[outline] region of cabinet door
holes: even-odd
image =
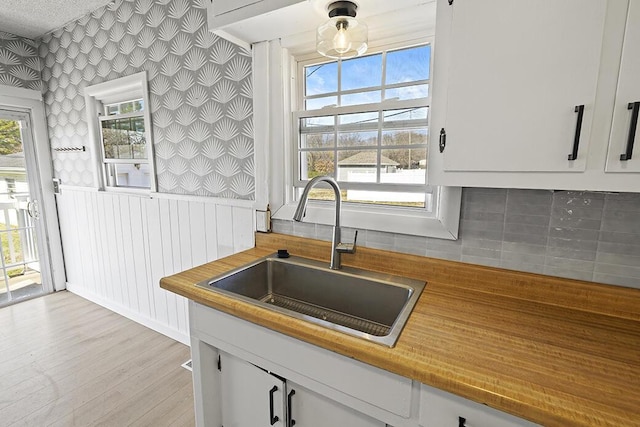
[[[424,427],[440,427],[445,426],[458,427],[534,427],[538,425],[527,421],[479,404],[425,385],[421,385],[419,426]]]
[[[288,416],[292,422],[287,423],[287,427],[315,427],[338,426],[361,427],[385,427],[385,423],[376,420],[370,417],[320,395],[296,384],[288,381],[287,386]]]
[[[640,55],[637,54],[640,50],[640,0],[631,0],[629,6],[618,83],[616,94],[615,103],[606,170],[608,172],[640,172],[640,132],[636,131],[633,135],[634,127],[637,127],[637,111],[640,107]],[[631,158],[622,160],[621,155],[627,155],[627,149],[631,138],[633,149]]]
[[[220,352],[221,364],[222,419],[224,427],[285,427],[284,392],[284,381],[247,362],[225,353]]]
[[[526,0],[454,1],[451,6],[447,0],[438,1],[438,16],[435,51],[434,100],[434,119],[438,108],[446,111],[432,124],[434,140],[442,127],[447,131],[443,167],[447,171],[583,171],[585,167],[604,31],[606,2],[601,0]],[[569,161],[567,156],[572,153],[579,114],[574,110],[580,105],[584,106],[577,158]],[[441,155],[436,148],[430,155]],[[438,64],[441,58],[448,64]]]

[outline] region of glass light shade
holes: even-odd
[[[323,24],[318,27],[316,35],[316,46],[319,53],[327,57],[338,59],[350,58],[361,55],[366,52],[368,45],[368,28],[365,24],[349,16],[335,16]]]

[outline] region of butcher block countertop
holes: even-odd
[[[255,248],[161,279],[161,287],[203,304],[299,339],[546,426],[640,426],[640,290],[596,284],[359,247],[356,254],[341,256],[345,265],[423,280],[428,283],[394,348],[388,348],[199,288],[194,284],[284,248],[294,255],[329,261],[330,243],[322,241],[277,234],[257,233]]]

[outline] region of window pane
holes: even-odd
[[[373,103],[377,103],[381,102],[381,91],[377,90],[377,91],[362,92],[360,93],[346,94],[341,96],[341,106],[356,105],[366,104]]]
[[[399,110],[390,110],[384,111],[383,120],[387,123],[391,122],[408,121],[423,121],[426,126],[427,122],[428,107],[421,107],[419,108],[414,108]]]
[[[300,119],[300,127],[302,132],[316,132],[319,128],[328,126],[333,127],[335,122],[335,116],[331,115],[332,116],[320,116],[316,117],[304,118]]]
[[[131,121],[131,130],[138,132],[143,132],[145,131],[144,122],[144,118],[142,117],[138,117],[136,118],[132,118]]]
[[[349,150],[338,152],[338,172],[337,177],[338,181],[351,182],[366,182],[375,183],[377,180],[378,160],[377,156],[378,154],[376,150],[368,150],[358,151]]]
[[[379,114],[376,110],[376,112],[370,112],[350,114],[346,114],[338,116],[340,124],[364,124],[373,123],[377,128],[377,123],[379,118]]]
[[[141,118],[131,118],[131,129],[132,129],[129,133],[129,138],[132,148],[132,152],[133,158],[138,159],[147,159],[146,150],[146,142],[144,130],[144,119],[140,117]]]
[[[382,54],[376,54],[342,61],[341,80],[341,91],[371,87],[377,87],[381,86],[382,78]]]
[[[146,150],[146,145],[143,140],[143,142],[139,143],[135,143],[131,145],[132,157],[132,158],[137,159],[147,159]]]
[[[106,165],[107,171],[108,185],[112,186],[142,188],[150,188],[150,176],[149,165],[146,163],[141,163],[139,164],[110,164]]]
[[[388,52],[386,60],[386,84],[401,83],[429,79],[429,73],[431,49],[429,45]]]
[[[328,96],[330,97],[325,97],[309,99],[305,101],[306,110],[311,110],[320,109],[324,107],[337,105],[338,101],[336,96]]]
[[[343,132],[350,131],[370,130],[377,131],[379,126],[379,112],[369,112],[365,113],[360,113],[340,115],[338,117],[339,125],[338,129]]]
[[[335,200],[335,194],[333,189],[329,188],[314,187],[309,193],[308,199],[312,200],[316,200],[331,201]],[[347,190],[341,190],[341,200],[344,201],[346,200]],[[299,190],[302,191],[302,189]]]
[[[417,129],[415,130],[403,130],[383,131],[382,138],[382,146],[405,145],[413,145],[418,144],[427,145],[427,129]]]
[[[314,133],[310,134],[305,134],[301,135],[301,141],[300,139],[301,148],[305,149],[312,148],[329,148],[334,147],[335,143],[334,133]]]
[[[102,134],[105,157],[107,159],[147,159],[146,146],[146,136],[144,132],[144,119],[135,117],[133,118],[106,120],[102,121]]]
[[[333,175],[335,166],[334,165],[334,155],[333,151],[306,151],[300,153],[300,180],[307,180],[320,175]]]
[[[407,100],[420,98],[424,98],[428,97],[429,84],[423,84],[421,85],[414,85],[403,87],[386,89],[385,94],[385,99],[390,99],[397,98],[400,100]]]
[[[342,202],[365,204],[377,204],[394,206],[426,208],[429,213],[432,209],[432,194],[423,192],[419,193],[364,190],[341,189],[341,198]],[[335,197],[332,189],[314,187],[309,194],[309,199],[314,200],[333,201]],[[300,195],[302,191],[300,187],[299,191]]]
[[[305,96],[316,95],[320,94],[338,92],[337,77],[337,62],[333,62],[329,63],[310,66],[304,68],[305,78]]]
[[[360,203],[367,204],[375,204],[410,207],[430,208],[432,194],[419,193],[380,191],[358,190],[350,189],[345,191],[344,202]]]
[[[377,146],[378,135],[377,131],[375,132],[367,131],[369,132],[340,132],[338,135],[338,146],[341,147],[366,146]]]
[[[118,129],[127,131],[131,129],[131,123],[130,119],[117,119],[115,120],[116,124],[116,128]]]
[[[426,148],[416,148],[414,149],[392,149],[382,150],[382,163],[390,166],[381,168],[381,175],[380,182],[385,183],[410,184],[426,184],[426,156],[427,152]]]
[[[127,158],[131,158],[131,153],[129,147],[129,141],[128,128],[130,127],[129,123],[129,119],[115,119],[111,120],[106,120],[102,121],[102,135],[105,154],[105,158],[110,159]]]
[[[123,114],[135,112],[139,112],[144,110],[144,101],[141,99],[137,99],[135,100],[130,100],[118,103],[111,104],[105,105],[106,114],[109,115]]]

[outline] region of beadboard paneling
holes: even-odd
[[[182,297],[159,288],[159,278],[253,247],[254,243],[253,208],[243,205],[217,204],[215,200],[164,197],[160,198],[127,194],[92,191],[65,187],[57,198],[68,285],[69,290],[180,341],[188,344],[187,301]]]

